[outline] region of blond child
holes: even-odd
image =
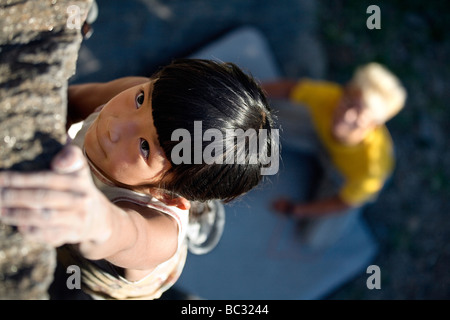
[[[297,202],[289,199],[281,198],[274,202],[274,210],[298,217],[307,217],[316,218],[345,213],[352,209],[360,208],[366,203],[374,201],[393,171],[395,163],[392,139],[385,124],[403,108],[407,94],[397,77],[380,64],[370,63],[358,69],[349,83],[344,88],[335,83],[305,79],[298,81],[285,79],[268,83],[263,86],[270,97],[287,99],[306,108],[311,117],[314,129],[327,159],[338,176],[339,184],[334,194],[306,203]]]

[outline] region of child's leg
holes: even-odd
[[[362,208],[354,208],[345,211],[345,212],[336,213],[328,217],[312,218],[307,220],[304,227],[300,231],[302,234],[302,238],[305,244],[311,248],[316,249],[325,249],[334,245],[340,238],[344,236],[347,230],[351,230],[354,225],[358,220],[362,211]]]
[[[317,249],[324,249],[333,245],[344,235],[346,231],[351,229],[358,220],[362,212],[362,208],[352,208],[339,212],[335,212],[329,216],[306,219],[305,225],[300,232],[302,232],[302,237],[305,243],[312,248]],[[339,193],[339,186],[343,183],[341,175],[337,172],[329,157],[326,153],[321,152],[319,156],[323,174],[321,176],[316,189],[311,200],[328,198]]]

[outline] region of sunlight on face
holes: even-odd
[[[153,86],[153,80],[143,84],[132,87],[118,94],[105,105],[86,133],[84,148],[88,157],[97,169],[113,182],[130,186],[139,186],[158,182],[166,171],[170,168],[170,164],[159,144],[157,132],[153,122],[151,94]]]
[[[361,97],[358,91],[346,90],[334,114],[332,126],[332,133],[336,140],[344,144],[351,145],[355,145],[361,142],[366,136],[376,125],[375,117],[372,113],[371,109],[365,108],[363,107]]]

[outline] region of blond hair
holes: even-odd
[[[382,124],[386,122],[396,115],[404,106],[407,94],[399,79],[391,72],[383,66],[377,63],[369,63],[357,69],[354,74],[350,82],[350,85],[360,90],[364,107],[371,109],[378,124]]]

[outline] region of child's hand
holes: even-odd
[[[296,202],[293,201],[286,198],[280,197],[273,202],[272,205],[273,210],[286,216],[301,218],[307,215],[308,208],[308,204],[304,204]]]
[[[292,214],[292,211],[295,205],[294,204],[292,201],[285,198],[278,198],[272,203],[272,207],[276,212],[288,215]]]
[[[0,221],[5,224],[17,226],[19,231],[31,239],[44,242],[56,247],[66,243],[78,243],[86,241],[104,241],[110,234],[105,221],[106,216],[104,207],[106,199],[94,185],[91,177],[89,168],[80,149],[72,146],[67,146],[52,160],[52,171],[46,171],[30,173],[23,173],[8,171],[0,172]]]

